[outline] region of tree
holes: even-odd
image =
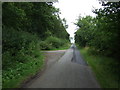
[[[77,44],[78,42],[79,44],[80,45],[86,47],[84,46],[89,45],[90,45],[91,38],[92,39],[95,37],[93,36],[94,32],[95,22],[94,18],[90,17],[92,16],[87,16],[84,18],[80,17],[78,20],[78,22],[76,24],[79,28],[77,32],[76,31],[76,36],[75,36]]]
[[[78,44],[84,46],[88,45],[89,47],[94,48],[94,50],[100,54],[113,57],[114,58],[118,59],[119,57],[120,51],[119,53],[120,49],[120,46],[119,48],[120,42],[120,26],[119,28],[120,22],[120,2],[102,2],[102,5],[105,7],[102,9],[97,9],[93,11],[93,12],[97,14],[98,15],[94,18],[86,16],[85,18],[79,18],[77,23],[76,24],[79,28],[77,32],[76,33],[76,40]]]

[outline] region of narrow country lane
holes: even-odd
[[[36,79],[27,84],[25,88],[100,88],[99,84],[97,82],[93,73],[90,68],[82,58],[80,54],[79,50],[77,50],[76,46],[73,44],[70,49],[68,49],[62,57],[55,63],[49,68],[46,69],[43,74]]]

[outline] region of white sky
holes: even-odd
[[[69,33],[71,37],[74,37],[74,33],[76,28],[76,25],[72,24],[76,22],[76,19],[78,19],[78,16],[81,15],[82,17],[88,15],[90,15],[94,17],[95,15],[96,14],[92,13],[93,7],[96,8],[100,8],[101,6],[98,1],[99,0],[59,0],[57,1],[59,2],[55,3],[54,4],[55,7],[60,9],[61,14],[60,15],[61,18],[65,18],[67,22],[68,26],[67,32]]]

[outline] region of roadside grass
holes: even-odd
[[[24,64],[22,63],[17,63],[17,64],[14,68],[12,67],[6,70],[3,70],[3,77],[2,75],[3,83],[3,88],[16,88],[20,87],[20,86],[23,82],[24,81],[30,77],[36,74],[44,65],[44,57],[41,52],[40,52],[38,57],[36,58],[32,58],[34,57],[29,56],[29,59],[33,59],[28,62]]]
[[[96,78],[98,81],[102,89],[103,88],[120,88],[120,83],[119,79],[120,79],[119,77],[120,73],[118,69],[119,69],[119,63],[118,63],[113,59],[108,57],[95,55],[91,55],[89,51],[88,53],[88,48],[78,48],[80,49],[80,53],[81,53],[85,60],[92,69],[95,74]]]

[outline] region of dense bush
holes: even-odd
[[[66,44],[66,40],[61,39],[56,37],[50,36],[48,37],[47,38],[45,41],[40,42],[41,49],[43,50],[47,50],[59,48],[65,45]]]
[[[33,35],[29,33],[22,31],[16,31],[13,29],[11,29],[3,28],[3,49],[2,47],[3,51],[2,49],[3,53],[3,69],[4,69],[8,67],[13,66],[14,63],[19,62],[26,63],[24,62],[28,61],[28,59],[27,55],[34,55],[35,58],[37,56],[37,52],[34,51],[38,50],[36,51],[40,50],[40,47],[39,42],[40,42],[39,38],[35,35]]]
[[[19,3],[11,2],[3,2],[2,5],[2,17],[3,15],[2,22],[3,31],[2,40],[3,38],[2,43],[2,56],[3,64],[2,62],[3,70],[3,78],[2,76],[3,82],[3,87],[14,87],[21,82],[27,77],[28,77],[32,74],[35,74],[43,65],[43,57],[41,52],[40,51],[41,49],[46,50],[50,49],[59,48],[61,45],[62,47],[62,40],[60,39],[67,39],[68,37],[68,35],[65,29],[65,25],[67,24],[63,24],[64,21],[59,16],[59,9],[56,8],[52,6],[54,4],[52,3],[41,2],[43,3],[37,2],[36,3],[30,2],[17,2]],[[49,37],[49,36],[53,36],[54,37]]]
[[[94,10],[94,14],[95,13],[98,15],[94,18],[90,17],[92,16],[87,16],[82,18],[82,17],[79,18],[77,23],[76,24],[79,28],[77,32],[76,33],[76,43],[77,43],[81,46],[87,46],[91,47],[91,52],[92,50],[95,54],[97,53],[106,56],[112,57],[119,61],[120,62],[119,58],[120,52],[120,39],[119,41],[120,35],[120,26],[119,28],[120,22],[120,15],[119,10],[120,6],[120,2],[102,2],[102,6],[103,4],[104,8]]]
[[[52,45],[53,47],[58,48],[64,44],[64,41],[63,43],[62,39],[54,37],[50,36],[52,37],[48,37],[46,40],[46,42]]]
[[[28,75],[28,76],[32,74],[33,72],[35,73],[39,68],[43,66],[43,57],[41,52],[40,51],[40,40],[37,35],[34,35],[27,32],[21,31],[17,31],[13,29],[3,28],[3,48],[2,61],[3,77],[2,76],[3,82],[3,87],[12,87],[16,86],[16,84],[17,82],[22,82],[22,79],[20,78],[23,78],[22,75]],[[28,70],[32,68],[32,69],[34,71]],[[17,83],[19,84],[21,83]]]
[[[47,42],[45,41],[41,41],[40,44],[41,49],[44,50],[48,50],[53,49],[53,46]]]
[[[18,3],[12,2],[6,2],[2,3],[2,11],[3,11],[2,13],[3,17],[2,22],[3,26],[5,26],[11,28],[11,27],[15,29],[16,30],[27,31],[25,32],[33,33],[33,32],[37,34],[38,34],[41,39],[44,39],[50,35],[46,32],[50,32],[53,36],[66,39],[67,37],[68,39],[68,35],[65,29],[65,27],[66,23],[63,24],[64,21],[65,23],[65,20],[62,20],[59,16],[60,12],[58,11],[60,10],[51,5],[54,3],[38,2],[16,2]]]

